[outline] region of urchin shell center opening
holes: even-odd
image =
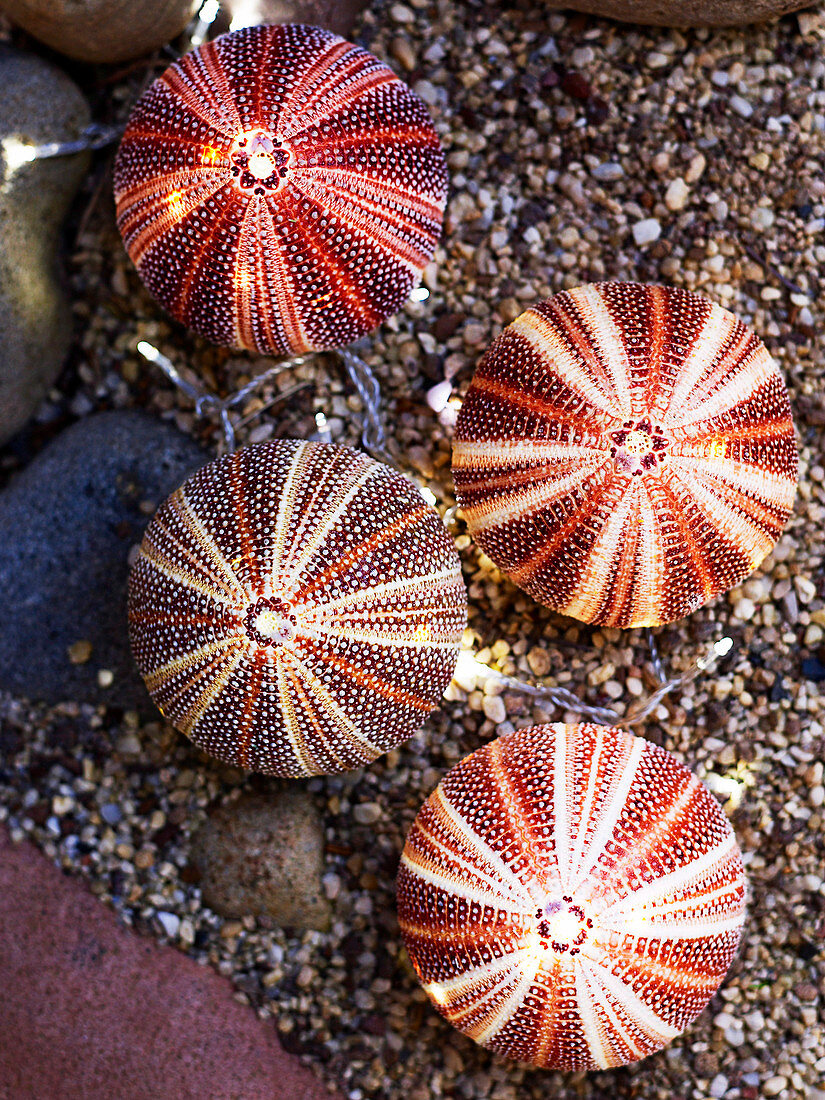
[[[638,475],[655,470],[666,457],[670,442],[662,428],[645,418],[637,421],[626,421],[620,430],[609,432],[610,452],[617,470],[629,474]]]
[[[250,638],[260,646],[275,646],[290,642],[295,638],[297,630],[297,621],[287,605],[276,598],[262,598],[248,608],[244,618],[244,625]]]
[[[242,192],[250,194],[264,194],[277,192],[284,186],[293,158],[292,151],[276,135],[264,130],[249,130],[236,135],[230,150],[230,161],[235,184]]]
[[[535,912],[536,931],[543,947],[551,949],[559,953],[569,952],[573,955],[577,954],[589,938],[593,923],[584,907],[576,903],[573,898],[565,896],[561,898],[550,898],[542,909]]]

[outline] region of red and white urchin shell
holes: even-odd
[[[797,456],[791,410],[781,373],[760,339],[732,314],[697,294],[674,288],[626,283],[587,285],[558,294],[520,315],[492,344],[478,366],[457,421],[452,461],[456,492],[472,536],[495,563],[539,602],[583,621],[623,627],[653,626],[679,619],[746,578],[771,550],[791,513],[797,482]]]
[[[126,248],[148,288],[173,316],[217,344],[243,347],[269,355],[341,347],[359,338],[401,307],[432,256],[440,234],[447,191],[446,163],[424,103],[375,56],[323,29],[301,25],[252,26],[225,35],[186,54],[151,85],[133,110],[115,162],[114,183],[118,223]]]
[[[152,697],[169,721],[208,753],[235,766],[280,776],[327,774],[363,766],[412,735],[439,702],[453,672],[466,619],[466,596],[457,554],[439,516],[404,476],[345,446],[279,440],[249,447],[205,465],[163,503],[147,529],[129,582],[129,620],[132,651]]]
[[[666,1045],[700,1013],[720,984],[734,956],[745,915],[746,882],[740,853],[730,823],[709,791],[667,751],[624,731],[591,725],[549,725],[520,730],[485,745],[450,770],[419,812],[405,844],[398,884],[399,921],[406,946],[424,988],[440,1013],[462,1032],[496,1053],[542,1067],[569,1070],[601,1069],[633,1062]]]

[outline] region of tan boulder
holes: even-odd
[[[692,0],[688,2],[684,0],[569,0],[565,3],[550,3],[553,9],[572,9],[581,12],[639,24],[681,27],[686,26],[724,26],[756,23],[814,6],[810,0]]]
[[[115,62],[138,57],[151,52],[177,36],[193,16],[197,5],[196,0],[126,0],[0,0],[0,9],[16,24],[33,36],[62,54],[86,62]]]

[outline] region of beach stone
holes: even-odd
[[[253,1009],[237,1002],[231,982],[172,947],[159,945],[122,926],[112,912],[78,878],[64,874],[29,843],[12,844],[6,827],[0,824],[0,987],[4,991],[0,1020],[0,1095],[6,1100],[41,1098],[85,1100],[115,1096],[146,1100],[168,1097],[184,1100],[342,1100],[279,1044],[273,1021],[258,1020]]]
[[[357,17],[370,0],[224,0],[222,7],[231,18],[233,29],[246,25],[269,23],[301,23],[323,27],[347,39]]]
[[[683,0],[566,0],[566,2],[551,2],[550,7],[554,9],[572,9],[577,11],[640,24],[678,27],[695,26],[726,26],[756,23],[814,6],[811,0],[694,0],[688,3]]]
[[[90,121],[89,108],[79,89],[60,70],[39,58],[4,48],[0,50],[0,169],[3,178],[0,193],[0,346],[0,445],[10,438],[26,423],[59,373],[69,347],[72,325],[69,303],[62,288],[58,264],[60,225],[88,166],[88,153],[25,161],[27,147],[77,138]]]
[[[49,702],[68,700],[115,703],[154,714],[154,708],[130,654],[127,631],[126,594],[129,550],[139,540],[154,508],[208,458],[196,444],[173,427],[136,411],[104,412],[79,421],[59,435],[0,493],[0,689]],[[109,686],[103,686],[97,676],[101,668],[114,673]]]
[[[221,916],[235,918],[247,915],[270,916],[278,925],[301,929],[327,930],[330,923],[330,910],[322,882],[324,872],[322,823],[311,796],[298,786],[274,791],[269,795],[249,794],[214,811],[193,837],[190,859],[200,872],[203,902]]]
[[[142,56],[167,43],[181,32],[195,13],[202,0],[141,0],[140,4],[129,0],[0,0],[0,9],[15,23],[36,38],[64,55],[86,62],[115,62]]]

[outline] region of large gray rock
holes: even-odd
[[[75,139],[89,122],[89,109],[79,90],[62,72],[39,58],[4,49],[0,51],[0,165],[3,180],[0,189],[0,416],[0,443],[6,441],[27,421],[58,374],[66,354],[71,336],[71,311],[58,279],[58,233],[64,216],[87,167],[88,154],[26,161],[25,156],[32,146]]]
[[[36,38],[69,57],[89,62],[114,62],[141,56],[154,50],[168,42],[182,31],[199,5],[199,0],[115,0],[0,0],[0,7],[10,19]]]
[[[150,712],[154,709],[133,662],[128,645],[126,595],[129,550],[140,538],[148,519],[148,501],[156,506],[208,458],[191,440],[172,427],[138,412],[106,412],[77,422],[50,444],[0,495],[0,687],[20,695],[52,702],[66,700],[114,703]],[[110,686],[101,685],[97,675],[102,668],[115,674]]]
[[[224,917],[240,917],[248,914],[271,917],[278,925],[302,929],[328,929],[331,910],[322,890],[323,858],[323,828],[311,796],[300,787],[273,791],[272,796],[246,795],[214,812],[194,836],[190,859],[201,872],[201,887],[204,903]]]
[[[589,0],[556,0],[548,5],[555,9],[567,8],[582,12],[634,23],[677,27],[694,26],[723,26],[756,23],[814,6],[816,0],[689,0]]]

